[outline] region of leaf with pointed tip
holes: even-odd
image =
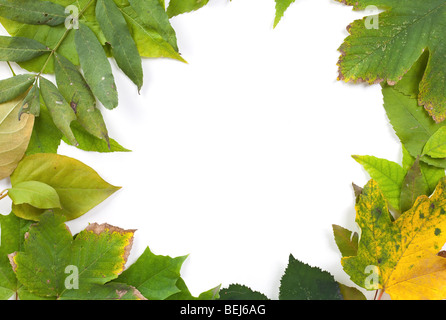
[[[276,14],[274,24],[274,28],[276,27],[284,15],[285,12],[291,4],[295,2],[295,0],[275,0],[276,2]]]
[[[76,115],[77,120],[82,127],[90,134],[100,139],[104,139],[108,145],[109,141],[108,132],[102,115],[99,109],[96,108],[96,99],[77,67],[64,57],[56,53],[55,56],[55,72],[58,88],[60,92],[69,103]]]
[[[23,0],[16,0],[12,1],[8,0],[0,0],[0,16],[4,17],[11,20],[33,25],[44,25],[56,26],[65,22],[67,15],[65,12],[65,7],[49,1]]]
[[[27,181],[38,181],[46,184],[54,188],[59,196],[62,209],[54,209],[53,211],[66,217],[67,220],[72,220],[84,214],[108,198],[120,188],[111,185],[101,178],[96,171],[79,161],[69,157],[55,154],[36,154],[25,157],[20,163],[11,177],[11,183],[12,187],[20,183]],[[44,211],[26,204],[18,205],[13,205],[13,210],[16,215],[31,220],[39,220]]]
[[[406,173],[400,165],[394,162],[372,156],[355,156],[352,157],[364,167],[364,168],[375,181],[379,184],[381,189],[392,208],[398,211],[400,210],[400,196],[402,184]]]
[[[206,291],[202,293],[197,297],[193,296],[190,292],[185,282],[182,278],[179,278],[176,284],[177,288],[181,291],[167,298],[166,300],[177,300],[175,301],[182,300],[215,300],[219,299],[220,286],[215,287]]]
[[[168,256],[162,256],[153,254],[148,247],[137,260],[114,281],[128,284],[136,288],[146,298],[150,300],[163,300],[181,291],[176,286],[177,281],[179,280],[181,267],[187,256],[172,258]]]
[[[135,83],[139,91],[143,84],[143,73],[141,57],[134,40],[131,35],[125,19],[113,0],[97,0],[96,9],[96,18],[108,42],[110,43],[113,56],[121,70]]]
[[[357,254],[359,237],[358,233],[349,230],[337,225],[332,225],[335,241],[343,257],[348,256],[354,256]]]
[[[442,159],[446,158],[446,127],[443,126],[438,129],[429,139],[424,146],[422,154],[427,155],[433,158],[442,158]]]
[[[46,46],[35,40],[22,37],[18,37],[0,36],[0,61],[9,61],[20,62],[27,61],[42,55],[45,53],[49,52],[49,50]]]
[[[334,278],[331,274],[316,267],[312,267],[296,259],[290,254],[289,262],[280,282],[279,295],[279,300],[345,300],[341,292],[341,286]],[[349,295],[351,295],[351,291],[355,291],[359,296],[363,295],[356,288],[350,288]],[[342,290],[346,291],[345,285]]]
[[[169,3],[167,10],[167,15],[168,13],[169,18],[185,13],[194,11],[199,9],[203,7],[207,4],[208,4],[209,0],[170,0]]]
[[[71,128],[71,123],[76,119],[76,115],[74,111],[55,85],[50,81],[44,78],[40,78],[40,88],[43,99],[45,104],[50,112],[52,118],[54,123],[59,130],[68,138],[70,144],[74,145],[78,144],[74,135]]]
[[[32,85],[35,80],[35,75],[25,74],[23,75],[19,75],[0,81],[0,104],[14,99],[26,92]]]
[[[85,79],[94,94],[106,109],[114,109],[118,104],[118,94],[110,63],[103,49],[96,36],[90,28],[82,23],[81,23],[78,30],[76,30],[75,39],[76,47],[79,57],[80,64],[83,70]]]
[[[8,189],[8,195],[12,201],[15,205],[24,204],[28,204],[32,206],[40,209],[44,209],[61,208],[59,197],[55,189],[48,185],[44,183],[37,181],[25,181],[15,185],[13,188]]]

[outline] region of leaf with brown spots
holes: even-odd
[[[48,211],[43,214],[39,223],[32,225],[25,238],[23,249],[10,255],[10,260],[17,278],[31,294],[44,298],[77,300],[92,299],[139,299],[143,298],[137,289],[125,284],[109,284],[111,280],[116,279],[124,270],[133,242],[134,230],[126,230],[106,224],[92,224],[74,237],[66,225],[64,217]]]
[[[401,215],[397,220],[393,221],[386,202],[375,180],[370,180],[363,190],[356,205],[356,221],[361,229],[361,235],[356,256],[342,257],[342,264],[344,269],[350,276],[352,281],[368,290],[380,289],[388,293],[392,299],[416,300],[437,299],[446,299],[446,259],[439,253],[446,241],[446,177],[439,182],[434,193],[431,197],[423,196],[418,197],[413,207]]]

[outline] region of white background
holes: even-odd
[[[149,246],[154,253],[174,257],[189,254],[181,274],[195,296],[220,284],[224,287],[232,283],[244,284],[274,299],[278,299],[278,287],[290,254],[302,261],[330,272],[339,282],[354,286],[340,266],[340,255],[332,236],[332,223],[356,230],[352,182],[363,186],[369,178],[363,169],[350,156],[354,154],[369,155],[400,161],[400,146],[384,112],[380,86],[352,85],[337,81],[337,61],[340,54],[337,49],[347,35],[346,26],[363,14],[332,0],[297,0],[289,9],[276,29],[272,28],[275,6],[274,0],[211,0],[209,5],[196,12],[174,17],[171,22],[177,32],[179,48],[188,64],[166,59],[144,59],[145,83],[140,95],[133,84],[116,68],[115,75],[120,96],[120,106],[112,111],[103,110],[110,136],[134,152],[108,154],[88,153],[63,144],[58,152],[78,159],[95,169],[106,181],[124,188],[80,219],[68,223],[74,234],[94,222],[106,222],[123,228],[137,229],[129,265]],[[10,199],[5,199],[0,202],[0,212],[7,215],[10,210]],[[3,79],[11,76],[8,69],[3,63],[0,70]],[[9,188],[9,179],[0,182],[0,189]]]

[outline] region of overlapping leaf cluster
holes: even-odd
[[[155,0],[140,1],[88,0],[75,1],[65,0],[39,1],[33,0],[1,0],[0,5],[0,21],[11,36],[0,36],[0,61],[18,64],[31,73],[20,74],[0,81],[0,133],[6,130],[9,134],[0,135],[0,150],[11,150],[0,164],[0,178],[8,177],[27,149],[27,154],[56,152],[61,140],[87,151],[109,152],[114,151],[129,151],[110,138],[99,106],[112,110],[118,106],[118,91],[109,58],[113,58],[119,68],[136,86],[138,92],[143,84],[142,57],[156,58],[162,57],[185,61],[178,52],[176,35],[165,10],[163,1]],[[46,74],[54,74],[55,82],[50,81]]]
[[[446,299],[445,286],[446,265],[442,249],[446,241],[444,237],[446,204],[445,185],[446,154],[445,150],[446,136],[444,127],[446,94],[442,70],[445,63],[442,46],[441,27],[444,23],[444,1],[409,1],[401,2],[393,0],[362,0],[358,1],[341,1],[358,11],[373,5],[384,11],[373,18],[380,21],[375,29],[366,23],[368,17],[354,22],[347,28],[350,34],[340,48],[339,79],[354,82],[381,83],[385,110],[396,135],[402,144],[402,165],[388,160],[371,156],[352,156],[364,167],[371,179],[363,189],[355,186],[357,198],[356,207],[356,220],[361,232],[353,232],[338,226],[333,226],[335,238],[342,255],[343,268],[357,285],[369,290],[380,290],[380,296],[386,291],[392,299]]]

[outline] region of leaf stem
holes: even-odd
[[[7,197],[8,193],[8,189],[6,189],[0,192],[0,200],[4,199],[3,198]]]
[[[13,69],[9,61],[7,61],[7,63],[14,77],[16,76],[16,74]]]
[[[69,33],[72,29],[67,28],[64,33],[55,46],[51,51],[42,68],[38,75],[37,74],[37,79],[40,78],[40,77],[46,68],[49,62],[52,57],[62,44],[64,40],[65,40]],[[86,5],[80,12],[77,18],[78,20],[83,15],[88,8],[93,2],[95,0],[90,0]]]

